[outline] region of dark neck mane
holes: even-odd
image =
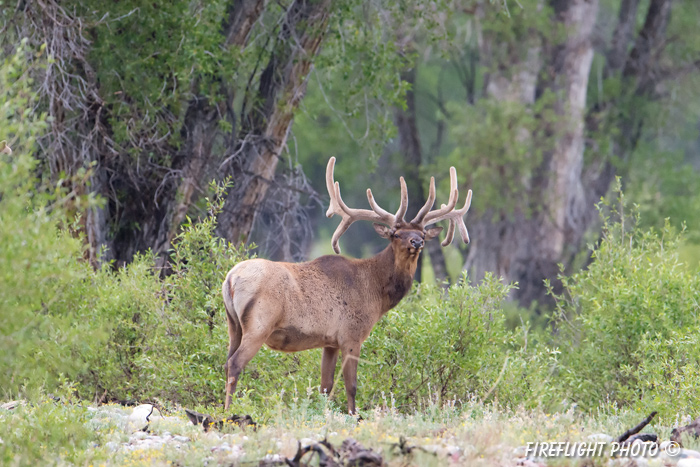
[[[366,260],[371,266],[374,276],[374,283],[377,284],[379,294],[382,298],[382,315],[397,305],[404,296],[410,291],[415,273],[417,264],[417,256],[410,258],[396,258],[392,245],[390,245],[381,252],[373,257]]]

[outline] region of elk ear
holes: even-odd
[[[443,227],[431,227],[425,231],[426,240],[429,240],[438,236],[443,229]]]
[[[388,227],[381,224],[374,223],[373,226],[375,230],[381,237],[386,238],[390,238],[391,236],[391,229]]]

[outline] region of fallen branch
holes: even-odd
[[[700,436],[700,417],[689,424],[685,426],[673,429],[671,435],[670,440],[676,443],[682,447],[682,439],[683,435],[687,435],[692,436],[697,440]]]
[[[646,418],[639,424],[629,430],[625,432],[615,440],[619,443],[622,443],[628,440],[632,435],[636,435],[638,433],[651,422],[652,419],[657,415],[657,411],[654,411]]]
[[[205,432],[208,432],[212,427],[218,430],[220,430],[228,424],[235,424],[244,429],[249,426],[252,426],[254,431],[257,429],[257,425],[250,415],[238,416],[240,415],[234,415],[221,420],[215,420],[212,416],[187,409],[184,409],[190,421],[195,425],[202,424]]]

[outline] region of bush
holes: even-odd
[[[73,358],[72,350],[79,347],[91,328],[91,323],[74,319],[79,293],[72,285],[89,280],[91,272],[88,266],[76,260],[82,256],[82,242],[71,235],[66,203],[79,207],[82,200],[60,188],[52,188],[37,177],[38,162],[28,155],[35,147],[35,138],[45,127],[44,116],[28,111],[35,103],[26,56],[32,53],[22,43],[14,56],[0,64],[0,87],[3,91],[3,100],[0,106],[0,128],[15,150],[13,155],[0,154],[0,286],[0,394],[17,393],[24,387],[35,389],[42,385],[55,386],[61,373],[74,376],[85,369],[84,362]],[[41,51],[38,51],[36,63],[41,63]]]
[[[679,409],[698,410],[698,402],[700,350],[697,339],[699,329],[698,304],[699,277],[689,272],[678,256],[679,237],[667,224],[661,232],[640,230],[637,226],[638,217],[625,218],[624,196],[620,193],[620,212],[612,206],[612,215],[618,217],[618,223],[604,218],[603,237],[599,246],[593,249],[593,260],[587,269],[563,280],[565,294],[557,298],[559,338],[562,350],[560,379],[563,390],[585,407],[592,408],[605,402],[648,409],[651,403],[660,411]]]
[[[506,329],[503,305],[510,288],[491,276],[475,287],[471,286],[465,275],[447,291],[437,285],[423,284],[378,323],[363,348],[360,376],[360,398],[369,406],[380,404],[391,394],[398,406],[403,410],[411,410],[428,401],[467,401],[473,398],[484,400],[492,398],[508,405],[538,405],[548,361],[526,346],[528,326],[512,331]]]

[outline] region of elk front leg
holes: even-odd
[[[228,360],[226,366],[226,389],[225,410],[228,410],[231,402],[231,397],[235,392],[239,376],[242,371],[245,367],[260,349],[262,345],[268,337],[267,335],[244,335],[238,348]]]
[[[324,347],[323,350],[321,368],[321,391],[323,394],[330,395],[334,384],[334,375],[339,352],[338,348]]]
[[[356,413],[355,399],[357,390],[357,371],[359,360],[360,350],[361,344],[355,344],[343,350],[343,364],[342,366],[348,404],[348,411],[351,415],[355,415]]]

